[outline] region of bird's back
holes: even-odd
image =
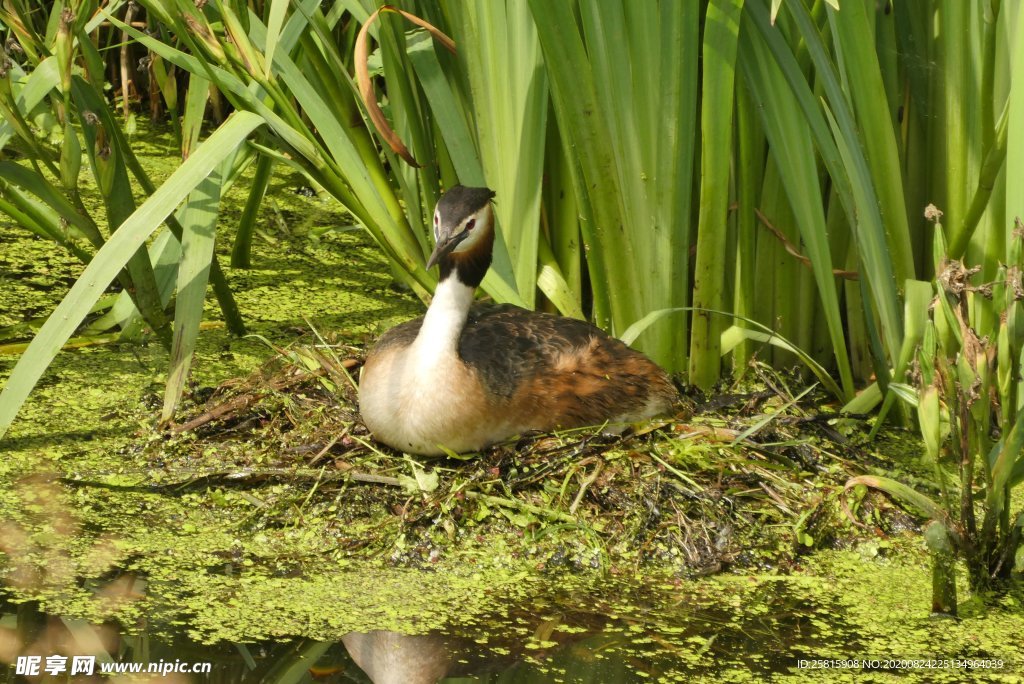
[[[600,424],[606,421],[636,421],[666,412],[677,394],[666,373],[647,358],[589,323],[575,319],[529,311],[510,305],[477,305],[472,309],[459,344],[460,357],[476,372],[496,410],[519,416],[528,429],[546,430]]]

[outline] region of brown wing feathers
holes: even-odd
[[[598,424],[612,418],[644,413],[650,401],[661,399],[667,408],[675,391],[664,372],[645,357],[586,322],[527,311],[513,306],[474,306],[460,344],[460,356],[474,370],[498,405],[496,409],[512,410],[540,429]]]

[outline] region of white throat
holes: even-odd
[[[473,302],[475,288],[466,285],[460,281],[456,273],[452,273],[439,283],[415,342],[418,351],[424,361],[452,354],[457,352],[459,339],[466,322],[470,308]]]

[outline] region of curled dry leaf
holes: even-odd
[[[451,38],[428,22],[412,14],[388,5],[383,5],[371,15],[361,28],[357,37],[354,53],[355,59],[355,73],[359,92],[365,107],[379,135],[386,141],[393,151],[413,167],[421,166],[413,157],[398,135],[390,125],[378,104],[370,78],[368,64],[369,50],[368,31],[381,13],[386,11],[398,13],[411,22],[425,29],[449,51],[455,54],[455,45]]]

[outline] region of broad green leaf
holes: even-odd
[[[174,333],[168,377],[165,390],[161,422],[165,423],[171,420],[187,381],[202,318],[209,275],[214,249],[219,204],[224,170],[229,167],[232,154],[223,160],[217,169],[210,173],[188,196],[181,221],[184,231],[181,247],[182,258],[178,270],[177,297],[175,307]]]
[[[22,87],[16,91],[16,104],[20,112],[26,114],[32,111],[60,82],[60,75],[55,57],[48,57],[39,63],[26,78]],[[3,117],[0,121],[0,149],[4,148],[15,133],[14,123]]]
[[[919,513],[932,520],[945,521],[947,517],[944,509],[928,497],[920,493],[908,486],[891,478],[865,475],[851,478],[845,483],[844,490],[848,490],[859,485],[864,485],[883,492],[891,496],[904,506],[909,506]]]
[[[271,0],[267,28],[265,43],[265,64],[264,77],[270,78],[272,71],[271,67],[273,62],[273,58],[277,47],[289,3],[289,0]]]

